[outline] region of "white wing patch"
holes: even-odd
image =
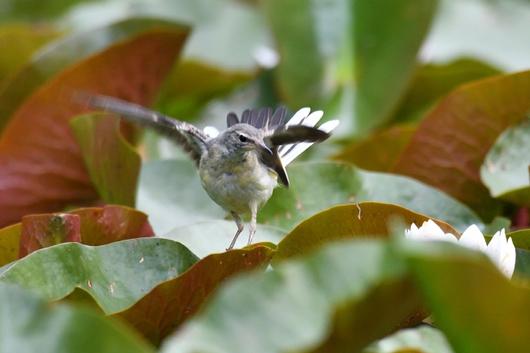
[[[218,136],[219,134],[219,130],[216,128],[211,126],[207,126],[205,127],[204,127],[203,131],[205,135],[210,138],[214,138]]]
[[[315,111],[311,113],[310,108],[304,107],[297,111],[287,123],[286,126],[297,125],[303,125],[312,127],[316,126],[323,116],[323,111]],[[301,143],[286,145],[280,147],[278,151],[283,165],[286,166],[289,164],[311,146],[314,142],[301,142]],[[317,128],[330,134],[339,124],[339,120],[331,120],[321,125],[321,126]]]

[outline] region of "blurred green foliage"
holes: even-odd
[[[528,285],[530,262],[529,166],[530,58],[530,1],[524,0],[96,0],[0,0],[0,227],[0,304],[0,351],[13,352],[251,352],[466,352],[524,352],[530,344]],[[291,112],[305,106],[326,111],[324,119],[339,119],[342,123],[333,138],[304,155],[305,161],[290,165],[291,189],[278,189],[260,214],[255,246],[224,253],[235,227],[203,191],[191,161],[167,140],[151,133],[145,134],[106,115],[91,114],[71,101],[71,92],[84,90],[113,95],[155,108],[177,119],[191,120],[199,126],[225,127],[227,113],[257,106],[286,104]],[[452,244],[404,241],[401,229],[431,218],[446,232],[457,233],[473,222],[489,234],[512,223],[524,229],[508,233],[518,250],[514,278],[509,282],[484,255]],[[79,209],[109,203],[123,205]]]

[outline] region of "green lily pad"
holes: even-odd
[[[229,282],[220,289],[205,308],[163,343],[161,352],[168,353],[201,352],[231,353],[246,352],[266,353],[304,351],[333,352],[358,351],[373,340],[390,333],[417,311],[420,301],[403,265],[381,241],[349,241],[323,247],[309,256],[282,263],[273,270],[241,276]]]
[[[482,180],[489,190],[492,196],[513,202],[520,205],[526,206],[530,206],[530,153],[530,119],[526,119],[519,124],[508,129],[501,134],[486,156],[480,171]]]
[[[40,56],[16,76],[0,95],[0,125],[7,123],[0,138],[0,163],[4,166],[0,171],[0,181],[2,185],[2,196],[0,206],[5,212],[0,213],[0,226],[18,221],[25,214],[59,211],[69,204],[77,204],[98,198],[86,172],[81,154],[68,124],[71,117],[85,111],[86,107],[75,103],[72,98],[73,92],[81,90],[119,96],[141,104],[147,104],[153,97],[158,86],[171,67],[181,48],[188,33],[188,28],[158,21],[137,19],[118,23],[100,30],[70,37],[47,48],[46,55]]]
[[[172,230],[168,233],[160,236],[183,244],[196,255],[201,258],[213,253],[217,253],[224,252],[230,243],[234,235],[237,228],[233,221],[219,220],[210,220],[179,227]],[[259,224],[253,241],[254,243],[267,242],[277,244],[281,241],[284,236],[285,232],[278,228]],[[247,245],[247,231],[244,231],[240,236],[236,244],[236,248]]]
[[[499,202],[491,198],[489,191],[480,181],[480,168],[487,153],[497,138],[506,128],[525,119],[530,109],[530,71],[526,71],[477,81],[457,88],[439,103],[421,122],[407,147],[394,167],[395,172],[413,177],[445,192],[468,205],[488,221],[499,213]]]
[[[0,282],[14,283],[38,293],[44,298],[51,301],[62,299],[78,288],[88,293],[107,314],[124,310],[135,303],[157,285],[182,273],[197,261],[197,257],[181,244],[165,239],[144,238],[123,241],[97,247],[89,246],[77,243],[68,243],[56,245],[31,254],[15,263],[0,276]]]
[[[430,218],[395,205],[371,202],[362,202],[364,203],[336,206],[315,215],[303,221],[278,244],[278,251],[274,259],[281,260],[310,253],[324,244],[338,240],[356,237],[387,237],[392,234],[394,225],[398,222],[408,227],[413,223],[419,226]],[[435,221],[446,233],[458,234],[454,228],[444,222]]]
[[[197,170],[191,160],[178,161],[164,160],[162,161],[149,161],[142,166],[140,177],[136,208],[150,215],[150,221],[154,228],[156,234],[167,234],[174,228],[214,219],[223,219],[227,213],[213,202],[202,188]]]
[[[510,282],[484,254],[466,249],[449,243],[408,242],[404,248],[418,287],[432,312],[437,326],[443,331],[455,352],[469,353],[474,352],[492,353],[505,352],[524,352],[530,344],[530,338],[527,333],[530,328],[530,290],[525,284],[514,281]]]
[[[301,221],[318,212],[338,204],[373,201],[397,204],[419,213],[447,222],[457,229],[462,230],[472,223],[481,224],[477,216],[465,206],[441,192],[435,189],[411,179],[395,175],[362,171],[349,164],[330,162],[308,162],[294,164],[288,168],[291,182],[289,189],[283,188],[276,189],[270,200],[259,214],[259,222],[274,225],[287,230],[291,229]]]
[[[95,352],[106,353],[124,352],[137,353],[153,353],[154,349],[130,329],[117,320],[110,320],[86,308],[69,306],[64,304],[50,306],[37,296],[18,287],[4,283],[0,283],[0,340],[2,344],[2,349],[7,352],[30,353],[36,352],[45,353],[91,353]]]
[[[104,114],[89,114],[76,117],[70,121],[70,125],[79,144],[90,178],[102,200],[107,203],[124,205],[134,207],[135,203],[137,185],[141,164],[140,157],[133,147],[124,139],[120,132],[120,123],[117,118]]]
[[[181,275],[158,285],[132,306],[121,312],[113,315],[128,322],[152,342],[157,345],[168,335],[173,332],[186,320],[197,313],[210,296],[222,283],[231,277],[244,272],[267,266],[275,250],[267,246],[257,245],[249,249],[236,250],[219,254],[210,255],[197,262]]]

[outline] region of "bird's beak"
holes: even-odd
[[[271,149],[262,141],[256,141],[256,144],[258,148],[267,153],[271,155],[273,155],[273,153]]]

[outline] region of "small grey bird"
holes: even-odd
[[[286,111],[285,107],[279,107],[274,111],[270,108],[248,109],[243,112],[240,120],[234,112],[227,114],[227,129],[219,133],[215,128],[206,127],[204,131],[188,123],[176,120],[162,114],[116,98],[98,95],[83,94],[81,99],[76,98],[92,108],[114,113],[130,121],[153,129],[175,142],[187,152],[197,166],[202,185],[212,200],[232,215],[237,225],[237,230],[227,250],[232,249],[244,227],[241,215],[250,214],[248,245],[251,244],[256,230],[256,219],[258,210],[267,202],[279,182],[288,188],[289,182],[285,167],[315,142],[319,142],[328,138],[331,132],[338,124],[338,120],[328,121],[316,129],[316,125],[323,115],[322,111],[311,112],[309,108],[302,108],[286,123]]]

